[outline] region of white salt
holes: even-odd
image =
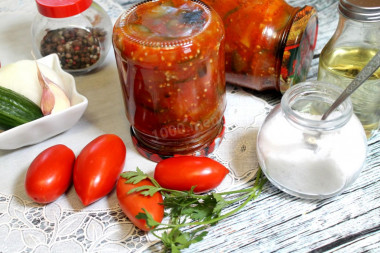
[[[341,191],[353,182],[359,174],[366,157],[366,147],[367,145],[362,126],[357,118],[353,116],[346,125],[339,129],[318,135],[308,135],[288,122],[281,113],[277,113],[266,124],[260,131],[259,144],[259,155],[265,173],[272,182],[279,187],[293,192],[311,196],[317,195],[322,196],[332,195]],[[308,114],[302,116],[312,119],[316,119],[315,116]]]

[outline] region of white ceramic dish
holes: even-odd
[[[54,54],[37,60],[39,62],[53,69],[59,75],[63,82],[63,88],[69,98],[72,106],[60,112],[43,117],[0,133],[0,149],[6,150],[10,150],[38,143],[50,138],[67,130],[76,124],[83,114],[87,107],[88,103],[87,98],[77,92],[74,77],[61,69],[58,56]]]

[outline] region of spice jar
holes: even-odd
[[[126,114],[131,125],[131,132],[134,143],[140,153],[152,160],[157,161],[170,156],[187,154],[206,155],[211,152],[220,141],[224,131],[223,116],[226,105],[224,61],[224,31],[222,22],[216,12],[198,0],[171,0],[169,1],[145,1],[136,5],[121,15],[114,25],[113,36],[113,43],[125,104]]]
[[[318,24],[316,10],[311,6],[297,7],[292,7],[282,0],[241,1],[231,0],[203,0],[216,10],[223,20],[226,34],[226,80],[231,83],[258,90],[264,90],[271,89],[283,92],[294,84],[305,80],[312,60],[317,38],[317,28]]]
[[[281,103],[274,108],[268,115],[259,131],[257,143],[257,149],[260,166],[270,182],[286,193],[303,198],[321,199],[331,197],[340,193],[350,186],[358,176],[365,162],[367,146],[365,134],[359,120],[352,112],[352,105],[349,99],[345,100],[326,120],[321,120],[321,116],[331,105],[343,90],[334,85],[316,81],[299,83],[286,91],[282,98]]]
[[[345,88],[380,49],[380,0],[369,1],[357,0],[341,0],[339,3],[339,14],[340,14],[338,26],[333,36],[323,49],[320,56],[319,67],[318,80],[329,82]],[[353,104],[354,112],[360,120],[366,132],[368,139],[372,136],[379,130],[380,120],[380,69],[378,69],[369,79],[350,96]]]
[[[65,1],[57,0],[36,0],[38,12],[33,21],[32,28],[33,49],[34,53],[37,57],[43,57],[50,54],[56,53],[59,57],[62,68],[66,71],[72,73],[80,74],[89,72],[100,66],[106,57],[111,45],[112,22],[104,10],[96,3],[91,0],[69,0]]]

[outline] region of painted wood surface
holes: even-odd
[[[214,226],[209,229],[209,234],[203,241],[193,245],[186,252],[380,252],[380,133],[369,141],[369,147],[367,163],[359,178],[349,189],[339,196],[325,200],[302,200],[283,193],[269,183],[267,183],[261,195],[257,200],[250,203],[245,209]],[[288,0],[291,5],[296,6],[311,5],[317,7],[319,20],[319,30],[316,51],[308,77],[309,80],[315,80],[317,76],[319,55],[322,49],[335,31],[338,21],[337,0],[312,0],[308,1]],[[278,93],[272,92],[260,92],[250,91],[257,96],[264,98],[272,104],[278,103],[280,97]],[[160,243],[148,248],[147,252],[158,252],[161,248]],[[134,1],[118,0],[120,4],[126,6]]]

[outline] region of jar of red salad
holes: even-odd
[[[283,92],[292,85],[306,79],[311,63],[316,42],[318,25],[316,11],[313,7],[308,6],[302,7],[292,7],[283,0],[262,0],[258,1],[248,0],[204,0],[204,2],[216,10],[224,22],[226,37],[226,80],[231,83],[258,90],[274,89]]]
[[[113,43],[118,70],[125,103],[126,114],[131,126],[131,135],[136,147],[140,153],[152,160],[157,161],[170,156],[188,154],[206,155],[211,152],[220,139],[223,132],[223,114],[226,106],[225,87],[224,29],[222,21],[216,12],[198,0],[164,0],[162,1],[145,1],[136,5],[121,15],[115,23],[113,33]]]

